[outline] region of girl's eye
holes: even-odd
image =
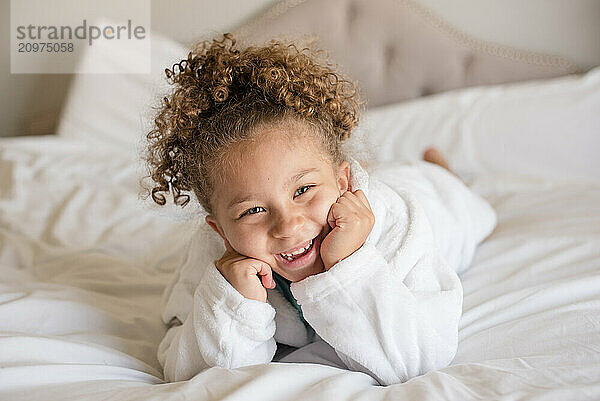
[[[249,209],[240,215],[239,218],[241,218],[248,214],[255,214],[259,212],[253,213],[251,212],[257,209],[264,209],[261,207],[256,206],[250,209]]]
[[[307,192],[308,189],[314,186],[315,185],[310,185],[306,186],[303,186],[299,188],[296,192],[297,194],[300,190],[301,191],[302,192],[298,194],[298,196],[303,194],[303,193]],[[305,189],[303,188],[306,188],[306,190],[302,191],[301,190]]]

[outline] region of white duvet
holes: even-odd
[[[135,159],[110,144],[63,136],[0,138],[0,400],[131,399],[224,399],[265,400],[504,399],[583,400],[600,398],[600,161],[595,155],[600,148],[600,68],[582,76],[509,86],[470,89],[370,111],[358,132],[367,133],[377,160],[414,160],[426,145],[436,144],[475,191],[490,201],[498,216],[497,228],[477,249],[472,266],[461,275],[464,297],[457,355],[450,366],[392,386],[380,387],[369,375],[317,364],[271,363],[232,369],[212,368],[185,382],[164,383],[155,352],[166,331],[160,316],[160,295],[183,256],[183,248],[195,225],[203,222],[192,210],[160,209],[138,198],[137,178],[141,173]],[[110,126],[110,121],[88,121],[94,126]]]

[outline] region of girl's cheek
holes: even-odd
[[[251,230],[246,230],[240,231],[235,233],[235,241],[237,245],[232,245],[237,251],[243,255],[250,257],[254,256],[259,257],[261,250],[265,247],[261,245],[261,240],[264,236],[257,227]]]
[[[320,220],[326,223],[328,214],[333,204],[335,204],[337,200],[337,196],[333,195],[328,196],[324,195],[317,201],[315,205],[315,209],[318,214]]]

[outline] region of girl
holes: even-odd
[[[343,152],[342,145],[358,122],[359,103],[354,85],[342,77],[329,63],[319,63],[319,53],[274,41],[264,46],[239,49],[230,33],[219,40],[202,42],[189,53],[188,58],[165,72],[176,87],[170,97],[166,97],[150,133],[147,159],[154,185],[151,192],[154,202],[165,205],[165,192],[171,192],[175,203],[185,207],[193,194],[204,210],[206,226],[200,227],[187,246],[183,263],[164,292],[162,318],[170,327],[159,346],[158,357],[168,381],[185,380],[210,367],[234,368],[273,361],[322,363],[367,373],[383,385],[403,382],[414,376],[449,365],[456,353],[458,325],[462,306],[462,289],[457,273],[470,264],[476,245],[490,233],[497,221],[492,208],[443,167],[445,162],[434,149],[425,158],[436,163],[378,164],[368,174],[358,161]]]

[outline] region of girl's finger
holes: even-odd
[[[327,218],[327,222],[331,228],[334,228],[335,226],[335,219],[333,215],[333,208],[335,204],[332,204],[328,212]]]
[[[372,212],[370,205],[366,196],[363,191],[359,189],[354,192],[347,192],[343,195],[345,199],[353,204],[358,210],[362,210],[367,209]]]
[[[350,192],[346,192],[340,199],[339,203],[346,206],[348,209],[359,212],[365,210],[365,205],[357,196]]]
[[[272,269],[267,263],[261,262],[253,266],[257,269],[257,273],[261,278],[262,283],[265,288],[275,288],[275,283],[272,277]]]
[[[336,200],[336,203],[332,204],[328,213],[327,220],[327,221],[329,225],[332,229],[336,227],[336,221],[339,215],[339,213],[338,209],[342,206],[339,202],[339,197],[337,202]]]
[[[347,199],[339,199],[336,203],[332,205],[328,214],[327,221],[330,227],[333,229],[338,226],[345,221],[345,217],[353,216],[356,207],[354,202]]]
[[[369,202],[366,196],[362,190],[358,190],[354,192],[355,196],[366,206],[371,210],[371,207]]]
[[[342,202],[346,202],[349,203],[349,207],[353,206],[355,208],[361,209],[365,207],[365,206],[362,200],[358,198],[358,196],[353,193],[349,191],[348,191],[342,195],[341,200]]]

